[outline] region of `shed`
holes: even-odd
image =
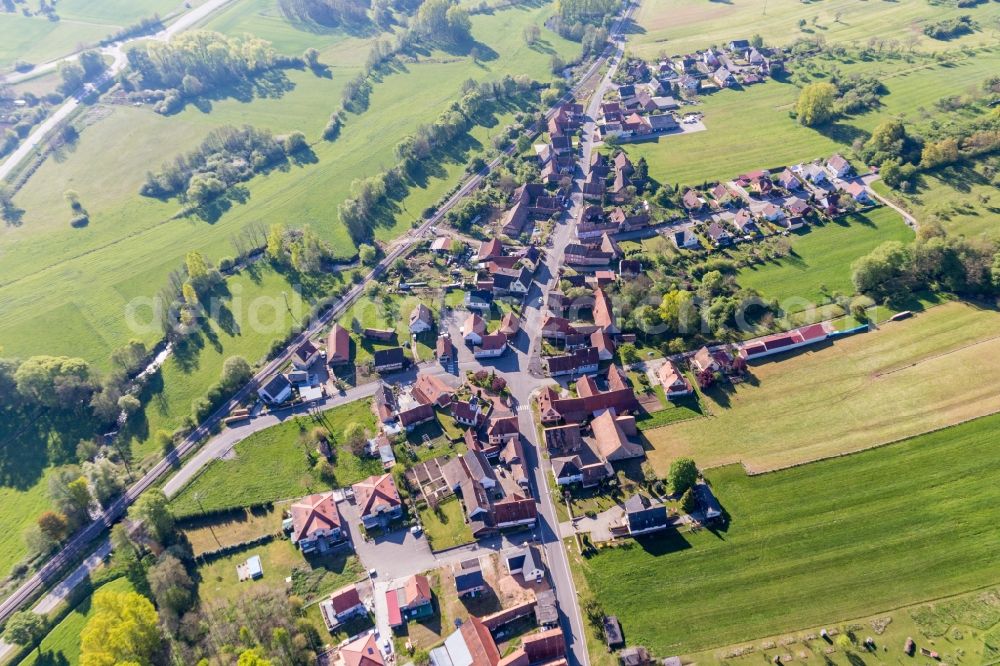
[[[606,642],[609,648],[616,648],[624,645],[624,640],[620,624],[616,616],[605,616],[603,622],[603,626]]]

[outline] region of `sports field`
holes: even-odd
[[[902,47],[928,51],[998,42],[995,20],[1000,16],[1000,8],[994,3],[984,3],[974,8],[957,8],[954,3],[906,2],[857,2],[853,0],[826,0],[822,3],[804,2],[797,0],[730,0],[726,2],[713,2],[706,0],[644,0],[636,17],[637,29],[629,38],[630,49],[649,59],[663,52],[668,55],[681,54],[712,45],[722,45],[732,40],[760,34],[767,43],[785,45],[799,37],[823,36],[828,42],[857,42],[863,44],[873,37],[885,40],[897,40]],[[981,31],[947,42],[930,39],[922,34],[924,24],[965,14],[972,15],[982,27]],[[799,29],[798,22],[804,19],[807,23],[804,29]]]
[[[836,151],[848,152],[855,138],[866,139],[877,124],[897,115],[935,114],[933,103],[946,96],[962,94],[971,86],[977,86],[1000,68],[1000,49],[993,48],[949,63],[940,63],[930,60],[912,64],[900,62],[875,62],[857,70],[880,77],[889,92],[880,99],[882,105],[867,114],[848,117],[821,128],[804,128],[788,115],[798,95],[799,88],[791,83],[773,80],[741,90],[725,90],[702,97],[699,106],[689,108],[703,113],[708,131],[667,136],[652,142],[624,144],[633,161],[643,156],[647,160],[651,177],[662,183],[694,186],[729,178],[754,169],[778,167],[827,156]]]
[[[646,452],[658,473],[665,475],[673,458],[689,454],[702,468],[741,462],[751,471],[758,472],[853,451],[910,436],[1000,410],[1000,397],[994,381],[1000,352],[1000,313],[960,303],[950,303],[932,308],[905,321],[884,324],[880,330],[818,345],[787,357],[771,357],[751,365],[752,380],[733,388],[708,390],[701,399],[712,417],[679,423],[644,432],[653,450]]]
[[[617,616],[630,645],[645,645],[658,657],[685,653],[853,618],[996,583],[1000,578],[994,509],[1000,500],[1000,416],[991,416],[891,446],[750,478],[737,465],[711,470],[706,474],[730,520],[726,531],[671,532],[621,548],[610,548],[577,563],[590,590],[606,612]]]
[[[858,258],[868,253],[883,242],[894,240],[910,242],[914,234],[897,213],[890,208],[884,206],[867,212],[847,216],[821,226],[794,233],[791,237],[791,254],[777,261],[741,270],[737,278],[741,286],[756,289],[766,299],[776,299],[786,312],[796,312],[828,301],[835,291],[852,296],[854,289],[851,278],[851,264]]]

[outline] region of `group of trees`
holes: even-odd
[[[294,132],[284,137],[276,137],[268,130],[261,130],[248,125],[240,127],[226,126],[212,130],[199,147],[189,153],[177,155],[172,163],[164,165],[159,173],[147,172],[146,180],[140,188],[140,195],[161,198],[179,196],[193,207],[204,206],[225,192],[233,185],[250,179],[256,174],[286,161],[290,155],[309,149],[302,132]]]
[[[144,48],[134,48],[127,52],[129,68],[120,79],[126,91],[140,90],[157,92],[160,99],[153,109],[168,115],[180,110],[188,99],[200,96],[212,90],[244,83],[252,83],[255,78],[267,71],[283,67],[302,66],[303,59],[279,55],[267,41],[248,35],[230,37],[213,31],[193,31],[180,34],[170,41],[151,40]]]
[[[581,42],[583,58],[601,52],[606,46],[610,21],[621,6],[620,0],[558,0],[556,12],[550,21],[550,26],[557,34],[572,41]]]
[[[938,224],[928,223],[921,226],[915,241],[909,244],[893,241],[884,243],[867,255],[854,262],[852,276],[856,291],[879,300],[905,299],[915,291],[930,289],[971,297],[1000,294],[1000,245],[996,241],[983,238],[972,239],[948,236]]]
[[[70,60],[64,60],[60,62],[57,68],[61,81],[57,88],[59,92],[66,96],[76,93],[86,82],[94,79],[105,70],[104,60],[100,53],[92,50],[82,52],[76,61]]]
[[[455,44],[464,42],[471,39],[471,23],[467,10],[449,0],[425,0],[418,9],[413,24],[413,29],[419,37],[425,40]]]
[[[883,84],[876,78],[855,74],[844,78],[835,78],[830,82],[813,82],[803,87],[796,102],[795,114],[800,124],[807,126],[821,125],[841,115],[866,111],[878,106],[880,97],[887,92]]]
[[[289,19],[295,21],[316,23],[324,26],[357,25],[367,23],[369,2],[365,0],[279,0],[278,5],[281,12]]]
[[[966,34],[970,34],[975,31],[977,25],[970,15],[962,15],[957,17],[946,19],[933,23],[925,25],[923,29],[924,34],[934,39],[941,40],[949,40]]]
[[[393,202],[404,197],[408,191],[409,183],[426,169],[429,160],[476,124],[481,116],[491,110],[498,101],[523,94],[531,88],[531,81],[525,77],[505,77],[499,81],[478,84],[470,80],[463,85],[461,100],[453,103],[434,123],[419,126],[413,134],[406,137],[397,144],[394,152],[399,163],[390,169],[371,177],[352,182],[351,196],[340,204],[338,211],[341,220],[356,243],[367,240],[375,226],[393,212]]]
[[[281,265],[288,265],[300,273],[314,273],[320,271],[325,261],[332,259],[333,251],[329,244],[323,240],[307,225],[300,229],[290,229],[280,224],[272,224],[269,229],[267,237],[266,254],[271,261]]]

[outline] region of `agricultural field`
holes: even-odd
[[[230,240],[251,224],[287,223],[291,226],[310,225],[347,258],[355,251],[335,212],[355,179],[394,165],[393,148],[404,135],[443,112],[466,79],[495,79],[511,72],[547,80],[550,54],[525,46],[521,34],[524,24],[541,24],[553,9],[545,5],[473,17],[473,35],[496,52],[496,58],[478,61],[436,52],[385,77],[374,87],[368,111],[348,118],[340,138],[332,144],[318,139],[345,82],[359,71],[367,50],[356,45],[341,52],[341,41],[324,47],[320,60],[331,65],[332,79],[294,70],[288,72],[285,93],[249,101],[218,99],[199,109],[193,104],[177,115],[162,117],[145,108],[102,105],[89,109],[81,123],[88,125],[77,143],[62,155],[46,161],[14,199],[25,212],[20,227],[0,229],[0,249],[8,259],[0,273],[0,338],[16,353],[69,353],[102,365],[112,349],[137,336],[125,329],[122,312],[130,297],[155,295],[188,251],[198,249],[213,261],[233,253]],[[314,161],[261,175],[246,184],[249,198],[210,222],[192,218],[172,219],[180,205],[142,197],[137,193],[147,171],[196,146],[211,129],[223,125],[244,123],[281,133],[301,129],[313,143]],[[399,235],[455,182],[468,162],[512,116],[514,108],[499,109],[492,126],[477,128],[400,204],[395,226],[379,228],[376,235],[385,241]],[[70,210],[62,194],[72,188],[91,217],[85,229],[69,228]],[[570,57],[579,46],[549,34],[546,48]],[[71,332],[68,336],[37,336],[39,329]],[[234,29],[256,15],[232,18]]]
[[[879,194],[900,204],[921,220],[939,222],[950,232],[971,237],[995,234],[1000,228],[1000,199],[998,195],[995,175],[1000,167],[1000,160],[995,158],[970,164],[955,165],[923,174],[919,180],[916,191],[912,193],[902,193],[891,189],[878,180],[872,185]]]
[[[767,43],[786,44],[798,37],[824,37],[828,42],[865,44],[871,38],[896,41],[904,48],[931,52],[943,49],[997,43],[1000,8],[992,3],[983,3],[977,7],[961,8],[950,2],[874,2],[860,3],[849,0],[828,0],[821,3],[800,2],[796,0],[734,0],[727,2],[672,0],[647,0],[641,3],[629,41],[632,50],[646,58],[652,58],[662,53],[673,55],[760,34]],[[969,14],[981,25],[980,31],[946,42],[932,39],[921,33],[925,24]],[[799,20],[805,20],[807,25],[800,29]]]
[[[80,634],[88,620],[92,596],[88,596],[79,604],[44,637],[38,649],[32,652],[19,662],[19,666],[75,666],[79,663],[80,653]],[[130,592],[135,590],[126,578],[118,578],[96,589],[107,589],[117,592]]]
[[[40,513],[49,508],[48,485],[48,475],[43,473],[30,485],[25,484],[24,487],[0,486],[0,505],[9,509],[0,512],[0,532],[8,536],[0,541],[0,575],[6,576],[14,565],[22,560],[28,551],[22,535],[27,528],[34,523]]]
[[[995,584],[1000,576],[992,511],[1000,497],[1000,416],[994,415],[886,447],[750,478],[736,465],[709,470],[706,475],[730,520],[724,528],[677,532],[671,531],[621,547],[601,550],[589,559],[577,558],[575,570],[586,587],[580,597],[594,596],[605,612],[618,617],[630,645],[646,645],[658,657],[688,653],[858,617]]]
[[[766,299],[776,299],[785,312],[795,312],[828,302],[835,292],[847,295],[855,294],[851,276],[851,265],[858,258],[867,254],[880,244],[887,241],[910,242],[915,235],[898,214],[890,208],[884,206],[864,212],[846,216],[821,226],[791,234],[791,252],[787,257],[765,264],[742,269],[736,278],[741,286],[755,289]]]
[[[751,472],[761,472],[883,444],[1000,410],[1000,401],[991,370],[1000,350],[1000,312],[955,302],[937,306],[904,321],[884,324],[879,330],[815,346],[787,356],[770,357],[750,366],[751,379],[734,387],[714,387],[701,396],[713,418],[691,420],[644,432],[651,449],[646,452],[657,473],[665,475],[672,459],[682,455],[692,456],[701,468],[740,462]]]
[[[828,660],[826,664],[853,666],[859,657],[867,663],[896,664],[902,661],[906,639],[913,638],[919,648],[938,652],[942,662],[992,663],[1000,654],[1000,588],[992,588],[880,613],[872,616],[825,624],[793,633],[780,634],[750,643],[746,642],[689,655],[697,663],[757,664],[763,658],[771,660],[777,657],[786,662],[792,659],[805,659],[821,655]],[[862,643],[867,637],[875,641],[874,649],[868,651]],[[822,638],[821,632],[825,628],[830,635],[830,640]],[[916,659],[931,661],[922,655]]]
[[[992,48],[945,63],[921,57],[916,64],[895,61],[866,63],[856,70],[880,77],[889,92],[880,99],[882,105],[869,113],[843,118],[819,129],[803,127],[789,116],[800,88],[786,81],[773,80],[741,90],[725,90],[701,97],[698,106],[684,108],[702,112],[708,131],[663,137],[656,141],[623,144],[633,161],[643,157],[648,161],[650,176],[662,184],[695,186],[733,177],[750,170],[777,167],[828,156],[837,151],[848,153],[854,140],[867,138],[877,124],[891,117],[902,116],[911,121],[923,121],[935,117],[933,103],[946,96],[962,94],[971,86],[978,85],[1000,67],[1000,49]],[[844,71],[854,71],[847,65],[839,63]]]
[[[171,501],[172,511],[179,516],[196,515],[204,511],[251,506],[284,499],[294,499],[308,494],[329,490],[330,486],[322,481],[312,467],[317,457],[314,446],[305,441],[305,436],[315,427],[322,426],[332,433],[337,449],[334,465],[337,486],[347,486],[382,471],[381,462],[376,458],[358,458],[343,445],[343,432],[350,423],[358,423],[371,433],[375,432],[375,417],[368,400],[360,400],[322,413],[317,419],[297,417],[281,424],[253,434],[238,444],[230,457],[212,462]]]
[[[0,12],[0,71],[10,70],[17,59],[37,65],[72,53],[84,47],[93,45],[124,27],[156,14],[166,19],[173,13],[187,11],[183,0],[113,0],[96,3],[85,0],[62,0],[55,8],[60,20],[54,21],[43,15],[25,16],[21,13]],[[185,3],[192,6],[201,5],[201,0]]]

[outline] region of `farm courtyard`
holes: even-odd
[[[726,528],[679,532],[673,530],[617,548],[604,549],[588,559],[573,555],[581,598],[595,597],[605,613],[618,616],[629,645],[646,645],[656,656],[682,654],[848,619],[982,587],[1000,577],[993,509],[1000,500],[1000,416],[994,415],[882,448],[750,478],[736,464],[708,471],[706,475],[730,520]]]
[[[679,455],[691,455],[702,468],[740,462],[751,472],[761,472],[852,451],[916,435],[1000,410],[1000,396],[996,389],[995,371],[1000,354],[1000,313],[961,303],[950,303],[932,308],[908,320],[884,324],[882,329],[831,342],[789,356],[777,356],[751,365],[751,380],[737,386],[709,390],[702,400],[711,418],[696,419],[645,431],[651,450],[646,451],[658,475],[665,475],[671,461]],[[978,368],[974,373],[958,369]]]

